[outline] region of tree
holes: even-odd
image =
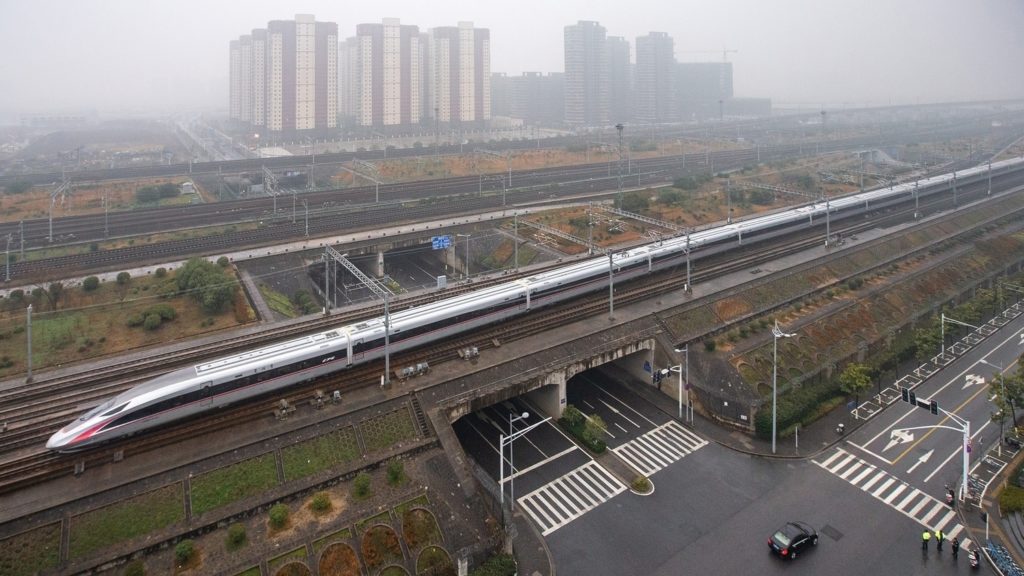
[[[851,363],[846,365],[839,378],[840,384],[840,388],[844,393],[855,395],[855,400],[859,405],[859,394],[868,389],[871,383],[870,370],[867,365],[859,363]]]
[[[59,302],[64,293],[64,287],[62,282],[54,282],[49,285],[47,290],[46,295],[50,304],[51,310],[56,310]]]
[[[84,291],[89,292],[96,290],[100,284],[98,277],[94,276],[89,276],[84,279],[82,286]]]
[[[178,543],[175,548],[175,558],[178,566],[182,566],[188,563],[193,558],[195,551],[194,542],[188,538]]]
[[[177,271],[176,278],[179,290],[183,293],[189,292],[207,313],[219,313],[233,299],[237,288],[237,284],[234,279],[228,276],[223,269],[205,259],[197,258],[192,258]]]
[[[941,335],[939,329],[934,324],[930,327],[920,328],[914,331],[914,339],[916,350],[916,359],[922,362],[932,357],[940,350],[941,344]]]
[[[116,277],[116,290],[120,302],[124,301],[130,289],[131,274],[125,271],[119,272]]]

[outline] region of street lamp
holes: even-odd
[[[683,420],[683,393],[685,389],[686,401],[686,422],[692,422],[692,405],[689,398],[688,361],[688,345],[681,348],[674,348],[675,353],[684,353],[684,364],[671,367],[670,370],[679,374],[679,384],[678,388],[679,392],[678,400],[679,404],[679,418]],[[684,373],[685,375],[685,386],[684,383]]]
[[[1016,426],[1015,413],[1013,405],[1007,397],[1005,389],[1005,383],[1004,370],[1002,366],[988,361],[984,359],[979,359],[979,362],[985,364],[998,370],[999,375],[1002,399],[1003,403],[1011,409],[1011,414],[1014,419],[1014,426]]]
[[[499,499],[504,525],[504,450],[506,445],[509,446],[510,458],[510,497],[512,500],[512,511],[514,511],[514,467],[512,464],[512,442],[519,437],[550,420],[550,416],[513,433],[512,426],[514,422],[528,418],[530,413],[524,412],[519,415],[509,414],[510,435],[506,437],[503,432],[499,436],[499,454],[500,470],[499,489],[500,495]]]
[[[776,454],[777,407],[777,343],[779,338],[796,336],[792,333],[785,333],[781,331],[776,320],[772,330],[773,336],[773,363],[772,386],[772,453]]]
[[[510,470],[510,508],[514,513],[514,478],[515,474],[514,467],[514,451],[511,446],[511,439],[510,442],[509,454]],[[509,414],[509,438],[513,438],[513,426],[514,422],[527,419],[531,414],[525,411],[518,415]]]

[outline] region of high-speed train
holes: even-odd
[[[832,199],[706,229],[615,253],[610,257],[595,257],[547,271],[390,314],[389,347],[391,353],[409,349],[609,286],[609,265],[618,281],[682,264],[688,251],[700,250],[702,255],[722,251],[752,238],[766,238],[827,213],[841,218],[906,200],[909,194],[929,195],[949,190],[955,180],[961,185],[1020,168],[1024,158],[1017,158],[918,181]],[[382,357],[385,349],[385,317],[378,317],[174,370],[109,399],[52,435],[46,445],[51,450],[71,451],[134,434]]]

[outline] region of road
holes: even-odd
[[[549,421],[516,439],[511,459],[506,447],[505,497],[514,497],[519,512],[527,515],[545,538],[559,572],[571,574],[774,574],[795,569],[813,574],[955,574],[968,571],[966,555],[954,563],[950,551],[920,550],[921,530],[940,528],[951,537],[969,538],[954,510],[945,502],[945,484],[954,485],[962,473],[962,432],[937,426],[960,427],[957,417],[970,422],[972,441],[971,475],[978,475],[978,492],[986,490],[985,481],[1002,461],[981,458],[981,447],[997,440],[1000,430],[990,421],[987,383],[1001,368],[1009,372],[1024,349],[1024,313],[968,348],[959,345],[943,366],[914,389],[917,396],[938,402],[940,415],[897,401],[839,444],[808,459],[776,460],[743,454],[711,442],[633,394],[605,373],[593,370],[575,377],[567,389],[568,402],[606,421],[608,449],[650,477],[656,489],[652,495],[638,495],[562,435]],[[455,426],[469,454],[498,480],[498,436],[542,420],[527,400],[518,397],[462,419]],[[767,537],[781,524],[794,518],[811,523],[822,535],[818,546],[790,564],[768,554]],[[529,410],[530,418],[509,423],[509,417]],[[1005,462],[1015,453],[1006,447]]]

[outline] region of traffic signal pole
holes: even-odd
[[[897,433],[921,429],[949,429],[962,433],[962,446],[963,464],[960,497],[962,502],[967,496],[968,485],[970,446],[970,421],[939,407],[936,400],[917,399],[913,391],[905,387],[901,389],[902,400],[927,410],[933,414],[937,415],[941,412],[949,419],[956,423],[959,427],[940,424],[938,425],[893,429],[890,437],[895,437]]]

